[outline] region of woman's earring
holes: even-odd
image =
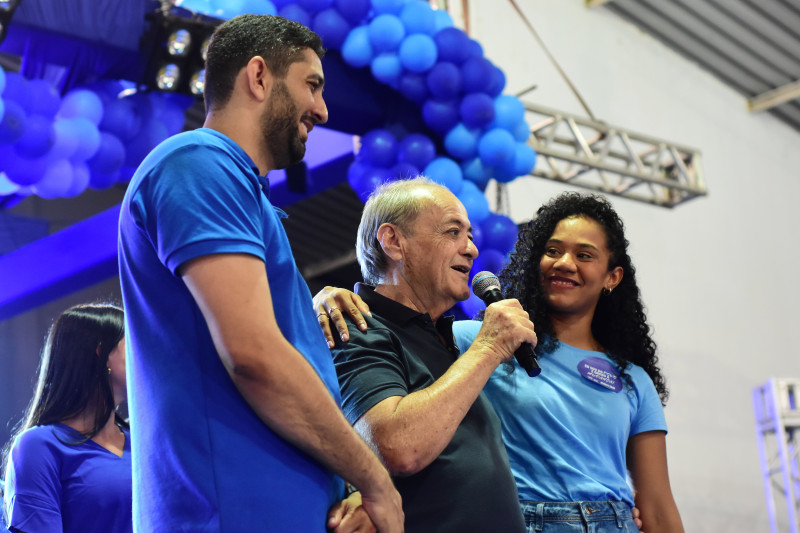
[[[605,287],[601,290],[601,294],[604,296],[607,296],[611,294],[612,290]]]
[[[109,366],[107,369],[109,375],[110,375],[112,371],[111,370]]]

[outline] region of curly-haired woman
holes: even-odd
[[[34,394],[25,415],[3,453],[3,470],[6,475],[5,492],[5,511],[10,531],[30,533],[48,532],[101,532],[123,533],[132,531],[132,508],[131,453],[128,425],[115,410],[126,398],[124,316],[121,308],[106,304],[86,304],[68,308],[53,322],[42,352]]]
[[[670,488],[665,447],[666,426],[662,405],[668,395],[636,281],[635,269],[628,254],[623,222],[610,204],[602,197],[571,192],[560,195],[541,207],[534,218],[520,232],[508,265],[499,275],[505,297],[518,299],[533,320],[539,343],[535,349],[543,372],[534,379],[522,371],[497,370],[484,390],[501,418],[504,439],[528,526],[544,526],[543,531],[582,531],[588,521],[607,521],[610,531],[617,531],[618,511],[633,506],[633,495],[626,476],[630,472],[644,531],[684,531]],[[453,328],[460,346],[468,347],[480,327],[479,322],[462,322]]]

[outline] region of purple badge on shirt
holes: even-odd
[[[588,357],[578,363],[577,369],[584,378],[616,392],[619,392],[622,388],[622,384],[617,370],[606,360],[596,357]]]

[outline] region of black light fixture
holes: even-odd
[[[8,31],[8,27],[14,12],[20,4],[21,0],[0,0],[0,44],[4,41]]]
[[[141,84],[153,90],[190,94],[196,97],[202,97],[204,89],[205,77],[204,67],[206,54],[211,35],[221,20],[194,13],[177,7],[166,10],[160,10],[147,15],[151,28],[142,37],[142,53],[145,60]]]

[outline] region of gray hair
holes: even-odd
[[[374,286],[379,284],[389,265],[377,236],[379,228],[386,223],[394,224],[407,234],[411,234],[411,227],[422,211],[437,202],[436,198],[430,193],[441,190],[451,192],[447,188],[425,177],[419,176],[415,178],[392,181],[379,186],[370,196],[365,205],[358,230],[356,245],[357,258],[361,269],[364,282]]]

